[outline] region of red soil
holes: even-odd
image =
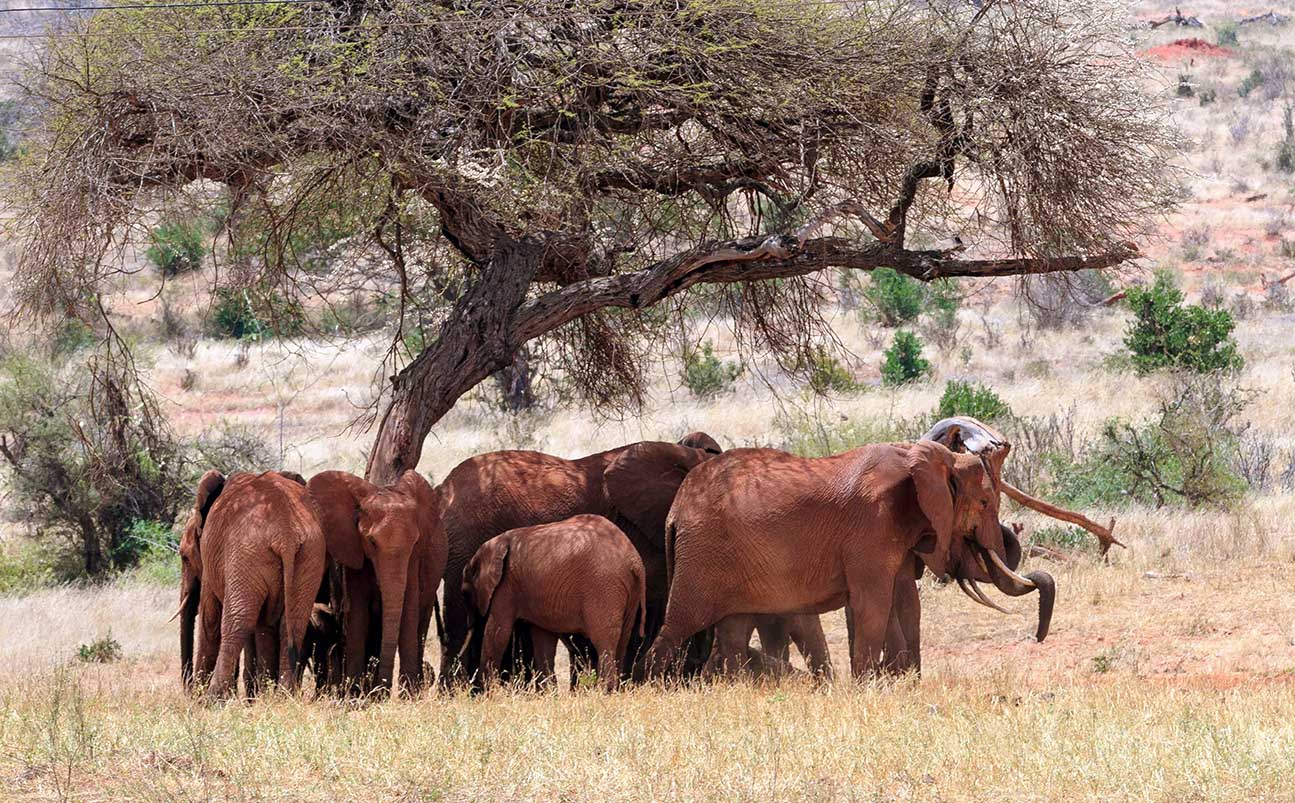
[[[1177,61],[1199,57],[1230,57],[1235,54],[1227,48],[1215,45],[1199,38],[1185,38],[1143,51],[1143,56],[1163,61]]]

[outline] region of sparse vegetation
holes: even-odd
[[[149,234],[149,245],[144,254],[164,276],[171,277],[200,268],[206,252],[206,227],[204,222],[190,217],[175,217],[164,219]]]
[[[847,367],[828,350],[821,348],[813,352],[807,371],[809,388],[814,392],[821,395],[836,394],[849,394],[859,391],[860,387]]]
[[[80,645],[77,650],[77,659],[83,663],[113,663],[122,659],[123,653],[120,643],[112,637],[111,629],[106,635],[87,644]]]
[[[733,384],[743,371],[741,363],[727,363],[720,360],[714,353],[714,347],[710,341],[706,341],[697,349],[685,354],[683,363],[682,378],[685,385],[693,395],[699,398],[712,398],[731,389]]]

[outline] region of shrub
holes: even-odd
[[[1135,287],[1128,291],[1127,300],[1135,316],[1127,328],[1124,343],[1131,353],[1135,370],[1143,374],[1165,368],[1177,368],[1203,373],[1240,368],[1243,362],[1231,334],[1234,327],[1232,316],[1226,310],[1212,310],[1196,305],[1182,305],[1183,296],[1166,273],[1160,273],[1152,287]]]
[[[700,398],[712,398],[731,389],[735,381],[743,373],[743,366],[739,363],[725,363],[714,354],[713,345],[709,340],[702,344],[700,349],[685,354],[682,375],[682,380],[693,396]]]
[[[881,372],[883,383],[890,386],[896,386],[915,381],[928,373],[930,369],[930,363],[922,357],[922,344],[916,335],[907,331],[901,330],[896,333],[891,345],[885,352]]]
[[[205,226],[203,222],[192,218],[170,218],[164,220],[149,233],[149,245],[144,254],[164,276],[170,277],[199,268],[207,251]]]
[[[961,290],[954,279],[940,279],[931,283],[926,294],[923,330],[940,349],[947,351],[956,345],[959,326],[957,314],[962,302]]]
[[[1217,90],[1211,87],[1203,89],[1198,93],[1199,105],[1202,107],[1208,106],[1217,101]]]
[[[1266,80],[1265,74],[1259,68],[1254,68],[1243,80],[1238,87],[1238,94],[1241,98],[1245,98],[1252,92],[1262,86]]]
[[[956,416],[969,416],[988,423],[1012,417],[1011,407],[990,388],[981,384],[954,380],[949,380],[933,414],[936,420]]]
[[[1193,97],[1195,92],[1190,75],[1184,74],[1179,74],[1177,83],[1176,92],[1177,97]]]
[[[1079,527],[1058,525],[1041,528],[1030,534],[1028,538],[1029,543],[1069,552],[1095,550],[1097,544],[1091,535]]]
[[[1077,507],[1118,506],[1130,501],[1157,506],[1227,507],[1244,493],[1246,482],[1236,471],[1242,434],[1247,426],[1237,420],[1253,395],[1209,377],[1185,375],[1176,379],[1161,397],[1157,416],[1138,423],[1113,418],[1104,425],[1100,442],[1074,463],[1060,458],[1054,462],[1056,496],[1061,503]]]
[[[255,342],[275,337],[290,337],[300,335],[304,328],[304,320],[297,306],[272,289],[256,288],[237,289],[233,288],[218,288],[210,322],[213,333],[218,336]]]
[[[1021,291],[1024,309],[1038,326],[1045,329],[1058,329],[1079,324],[1088,317],[1096,303],[1110,296],[1115,291],[1104,272],[1093,270],[1085,270],[1073,274],[1061,273],[1045,274],[1025,277],[1021,285]]]
[[[91,346],[96,342],[97,336],[92,327],[80,319],[73,317],[65,317],[55,324],[50,343],[52,351],[51,356],[56,359],[73,355]]]
[[[182,448],[162,423],[157,408],[129,374],[116,373],[111,366],[96,360],[68,365],[59,370],[31,359],[14,357],[0,364],[0,455],[9,472],[10,501],[26,517],[44,543],[56,546],[62,554],[76,554],[84,576],[100,576],[131,565],[140,555],[129,543],[129,528],[138,520],[170,522],[189,493],[186,457]]]
[[[1283,139],[1279,142],[1275,159],[1275,166],[1284,173],[1290,173],[1295,172],[1295,122],[1292,118],[1292,107],[1288,105],[1284,109],[1283,124]]]
[[[78,647],[77,654],[77,659],[84,663],[112,663],[120,660],[123,656],[122,648],[119,642],[112,637],[110,628],[107,635],[88,644],[83,644]]]
[[[120,566],[134,566],[138,569],[143,568],[147,557],[149,565],[146,571],[152,573],[159,569],[158,563],[165,562],[176,567],[178,581],[178,562],[176,558],[178,540],[174,534],[170,523],[156,521],[136,520],[129,525],[113,559]]]
[[[888,326],[896,326],[914,319],[921,313],[925,294],[922,284],[917,280],[889,268],[878,268],[871,272],[869,285],[864,292],[864,296],[872,305],[883,323]]]
[[[79,567],[73,562],[70,566],[65,556],[48,544],[33,540],[23,539],[6,550],[0,550],[0,594],[26,593],[74,579],[80,574]]]
[[[831,393],[847,394],[858,391],[860,386],[846,367],[825,349],[817,349],[812,356],[808,369],[808,385],[816,393],[823,395]]]
[[[188,446],[189,461],[194,466],[192,480],[196,482],[198,474],[209,469],[215,469],[226,475],[242,471],[260,472],[277,465],[277,453],[272,451],[265,437],[246,428],[226,425],[205,431]]]
[[[1219,46],[1226,47],[1236,47],[1239,43],[1238,34],[1239,30],[1239,26],[1237,22],[1232,20],[1227,20],[1216,25],[1216,41]]]
[[[831,419],[799,410],[784,410],[774,418],[774,428],[782,438],[777,448],[806,457],[822,457],[841,453],[865,444],[906,440],[916,437],[923,429],[923,422],[892,419],[854,419],[843,417]]]

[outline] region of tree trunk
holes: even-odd
[[[459,298],[433,345],[420,354],[393,379],[392,401],[382,419],[365,475],[374,484],[385,485],[395,481],[404,471],[417,467],[424,440],[433,426],[467,392],[495,372],[510,366],[517,346],[512,335],[514,313],[522,305],[543,253],[538,240],[499,238],[491,261],[484,267],[470,289]]]

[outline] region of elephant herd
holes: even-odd
[[[549,681],[559,640],[571,654],[572,678],[591,668],[609,690],[625,681],[674,675],[788,671],[792,642],[815,675],[831,676],[831,661],[818,614],[846,607],[852,675],[920,671],[920,605],[916,581],[926,569],[956,582],[976,602],[1000,610],[976,583],[986,582],[1012,597],[1039,591],[1038,641],[1046,637],[1056,590],[1047,573],[1016,574],[1022,553],[1016,534],[998,521],[1002,463],[1011,447],[1001,435],[973,418],[943,420],[916,442],[868,445],[827,458],[802,458],[772,449],[724,449],[704,432],[673,442],[640,442],[573,460],[526,450],[477,455],[456,466],[436,488],[412,470],[385,488],[344,472],[326,471],[306,479],[288,472],[202,476],[181,541],[181,674],[187,688],[205,684],[209,699],[233,694],[241,671],[249,697],[271,682],[292,691],[310,668],[318,690],[351,696],[424,686],[424,653],[433,618],[440,643],[439,681],[445,686]],[[761,650],[748,646],[758,629]]]

